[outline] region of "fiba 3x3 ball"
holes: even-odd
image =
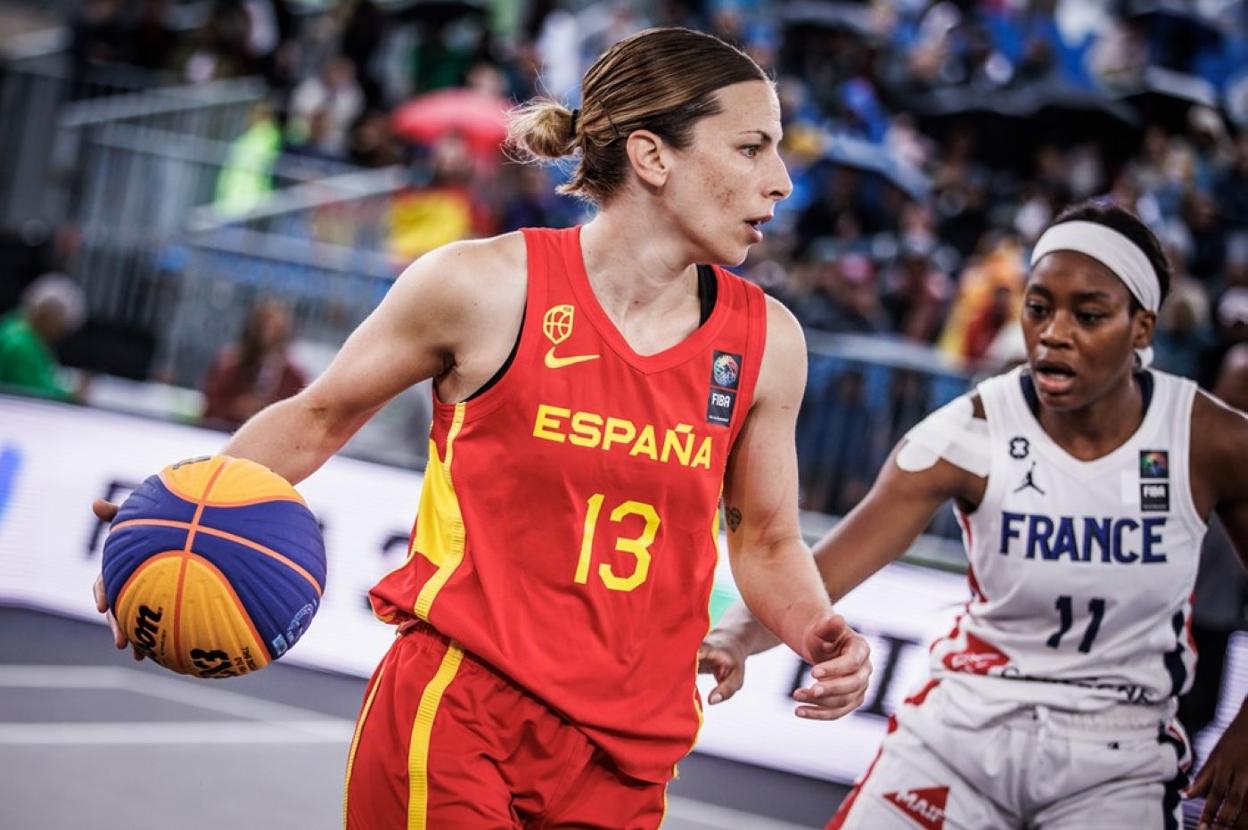
[[[129,640],[140,652],[173,671],[208,678],[231,677],[259,670],[286,652],[305,632],[320,603],[326,576],[326,558],[319,524],[296,490],[281,476],[253,461],[219,455],[172,464],[144,481],[121,506],[104,545],[102,573],[108,604]]]

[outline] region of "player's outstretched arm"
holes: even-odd
[[[1214,509],[1244,563],[1248,568],[1248,477],[1243,472],[1248,459],[1248,416],[1202,395],[1197,399],[1193,414],[1192,445],[1193,493],[1198,511],[1203,515]],[[1217,743],[1186,793],[1190,797],[1204,797],[1206,801],[1201,817],[1201,826],[1239,828],[1248,828],[1248,704],[1247,700]]]
[[[950,498],[957,499],[969,507],[980,501],[987,479],[934,454],[913,451],[902,466],[897,458],[908,445],[904,438],[887,460],[868,495],[814,546],[814,557],[830,599],[835,602],[883,566],[901,556],[921,534],[937,510]],[[711,704],[728,698],[743,685],[745,657],[775,646],[779,641],[741,604],[729,609],[714,630],[707,635],[700,653],[700,670],[714,674],[719,682],[709,699]],[[952,406],[930,416],[926,426],[938,427],[941,432],[959,429],[958,421],[977,417],[975,399],[962,400],[960,410]],[[818,684],[813,694],[797,694],[798,699],[816,707],[837,709],[842,702],[837,683]],[[815,667],[817,681],[821,675],[837,676],[843,667],[836,663]]]
[[[315,471],[359,429],[365,421],[391,398],[416,382],[458,369],[468,344],[484,330],[497,329],[513,317],[517,325],[523,307],[524,243],[517,233],[489,240],[452,244],[425,255],[407,268],[378,307],[349,338],[326,372],[297,396],[271,405],[247,422],[224,448],[223,453],[258,461],[295,484]],[[119,650],[129,644],[108,609],[102,577],[93,585],[97,609],[106,615]],[[112,522],[118,506],[97,499],[92,510],[101,521]],[[506,280],[504,274],[518,275],[518,280]]]
[[[352,333],[325,373],[294,397],[271,405],[251,419],[235,434],[223,453],[260,462],[295,484],[319,468],[387,401],[414,384],[453,369],[463,345],[481,323],[481,305],[489,303],[482,295],[480,275],[499,272],[504,249],[515,242],[502,238],[483,242],[455,243],[426,254],[408,267],[370,316]]]
[[[864,640],[847,627],[832,610],[798,525],[798,479],[794,440],[797,413],[805,386],[805,345],[798,322],[778,303],[768,300],[768,336],[752,408],[730,458],[724,488],[724,505],[730,561],[741,596],[758,620],[812,665],[844,656],[835,668],[842,698],[836,717],[860,704],[870,674],[869,651]],[[802,706],[798,714],[811,714]]]

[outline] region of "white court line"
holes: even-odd
[[[811,830],[811,828],[763,816],[682,797],[667,796],[667,816],[702,824],[709,828],[749,828],[749,830]]]
[[[270,722],[320,722],[353,729],[353,721],[335,717],[299,707],[263,700],[219,687],[223,680],[182,680],[120,667],[80,666],[0,665],[0,688],[35,688],[118,689],[162,699],[239,718]]]
[[[332,744],[346,747],[352,736],[352,729],[321,721],[292,721],[261,723],[247,721],[197,722],[174,722],[0,723],[0,745],[182,745],[222,744],[231,745],[260,744]]]
[[[120,667],[90,666],[5,665],[0,666],[0,688],[118,689],[197,707],[247,720],[218,722],[32,723],[0,723],[0,745],[163,745],[214,744],[218,745],[350,743],[354,722],[293,706],[262,700],[218,687],[222,681],[182,680]],[[753,830],[810,830],[799,825],[677,796],[668,796],[668,815],[714,828],[749,828]]]

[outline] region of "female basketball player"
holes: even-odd
[[[952,501],[964,529],[972,598],[950,632],[931,648],[932,678],[898,710],[878,757],[829,825],[834,828],[1109,828],[1180,827],[1179,803],[1189,758],[1184,736],[1174,717],[1175,699],[1191,681],[1195,658],[1188,631],[1190,602],[1205,523],[1215,509],[1242,555],[1248,554],[1248,419],[1178,378],[1144,368],[1157,310],[1168,286],[1169,270],[1156,238],[1134,216],[1119,208],[1090,203],[1065,211],[1036,243],[1022,316],[1029,366],[987,381],[916,426],[896,448],[867,497],[816,546],[817,561],[833,601],[905,551],[944,503]],[[1203,820],[1225,826],[1248,827],[1248,707],[1244,708],[1218,745],[1188,794],[1208,796]],[[711,700],[726,698],[740,686],[743,655],[766,647],[769,638],[738,608],[703,646],[704,661],[722,680]],[[829,684],[807,703],[837,707],[856,691]]]
[[[601,210],[586,226],[562,231],[534,230],[444,247],[416,261],[348,341],[328,371],[296,398],[268,407],[240,429],[224,452],[262,462],[295,483],[316,471],[385,401],[423,378],[435,378],[435,425],[409,560],[373,588],[372,608],[400,634],[369,684],[348,759],[345,814],[348,828],[656,828],[664,812],[666,783],[695,738],[701,714],[695,688],[696,652],[707,627],[722,487],[734,576],[756,615],[801,655],[863,692],[869,671],[865,645],[832,611],[797,526],[794,427],[804,384],[805,344],[794,318],[754,287],[707,263],[740,263],[791,184],[777,149],[781,129],[778,99],[762,70],[744,54],[711,37],[680,28],[641,32],[607,50],[584,76],[582,110],[537,102],[523,110],[514,134],[521,149],[548,159],[579,153],[579,167],[565,190],[591,199]]]

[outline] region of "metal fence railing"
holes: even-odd
[[[62,47],[50,42],[28,54],[7,57],[0,66],[0,152],[6,161],[0,168],[0,232],[20,236],[33,221],[58,232],[66,257],[61,266],[82,285],[87,296],[88,327],[64,346],[65,357],[75,365],[138,378],[150,375],[156,350],[168,330],[170,313],[183,290],[178,242],[195,208],[216,206],[221,213],[241,214],[282,188],[340,176],[356,167],[282,152],[280,130],[265,111],[266,86],[258,79],[233,79],[194,85],[176,84],[170,75],[117,66],[77,69]]]
[[[194,385],[207,369],[217,348],[241,328],[249,309],[262,297],[280,297],[291,307],[294,325],[301,338],[337,347],[380,301],[403,266],[380,250],[328,241],[298,231],[324,223],[319,214],[337,217],[381,214],[390,197],[404,188],[400,171],[390,169],[348,174],[290,188],[270,198],[266,205],[240,218],[217,217],[210,208],[200,209],[182,243],[167,249],[161,258],[168,270],[179,272],[177,296],[167,305],[157,361],[161,375],[179,384]]]
[[[85,288],[93,317],[148,329],[161,328],[157,318],[164,314],[172,287],[166,285],[171,274],[177,281],[177,261],[166,256],[166,250],[180,237],[195,209],[218,202],[224,176],[245,173],[257,181],[254,199],[262,202],[269,192],[355,169],[345,165],[287,155],[252,161],[232,159],[230,143],[219,139],[178,134],[159,128],[122,122],[102,125],[83,140],[79,162],[81,185],[68,214],[80,237],[79,251],[71,269]]]
[[[208,205],[196,211],[181,242],[166,249],[161,259],[177,276],[177,289],[165,307],[166,315],[158,334],[157,373],[179,386],[198,386],[219,350],[237,337],[250,310],[262,299],[280,298],[290,309],[296,341],[291,350],[312,376],[322,370],[351,331],[378,305],[404,265],[385,253],[386,216],[393,198],[408,188],[403,171],[393,168],[351,173],[296,185],[272,194],[263,205],[240,217],[223,216]],[[427,382],[401,394],[368,422],[347,447],[348,454],[380,462],[415,467],[424,464],[432,408]]]
[[[55,186],[58,174],[56,162],[60,119],[91,104],[98,111],[109,101],[124,100],[135,94],[145,92],[150,96],[161,97],[159,90],[172,84],[171,76],[125,67],[98,67],[86,72],[78,70],[60,43],[53,41],[8,57],[0,65],[0,157],[6,161],[0,168],[0,228],[18,228],[33,220],[56,225],[63,217],[56,214],[57,204],[49,198],[49,184]]]
[[[799,419],[797,438],[803,508],[841,516],[865,495],[890,451],[907,430],[929,413],[971,388],[972,377],[930,348],[886,339],[809,331],[809,365],[807,387]],[[939,536],[954,537],[959,531],[951,513],[942,510],[930,530]]]

